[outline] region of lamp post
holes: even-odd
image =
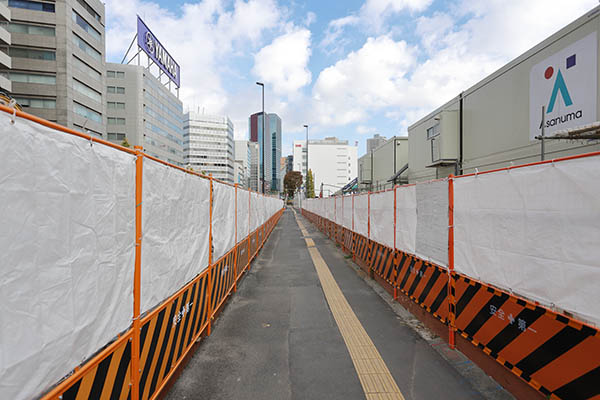
[[[305,125],[303,125],[306,129],[306,196],[308,199],[308,172],[309,168],[308,163],[308,131],[309,127],[306,123]],[[313,181],[314,183],[314,178]]]
[[[261,143],[262,151],[262,170],[261,174],[262,182],[262,192],[264,195],[265,191],[265,150],[264,145],[265,141],[264,136],[265,138],[265,123],[264,100],[264,83],[260,82],[256,82],[257,85],[261,86],[262,92],[262,145]]]

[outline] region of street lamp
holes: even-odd
[[[257,85],[261,86],[262,90],[262,146],[262,170],[261,174],[262,182],[262,192],[264,195],[265,191],[265,176],[264,172],[265,168],[265,151],[264,144],[265,138],[264,140],[265,134],[265,123],[264,100],[264,83],[260,82],[256,82]]]
[[[305,125],[303,125],[306,129],[306,197],[308,198],[308,155],[308,131],[309,127],[306,123]]]

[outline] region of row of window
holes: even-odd
[[[148,121],[145,121],[145,125],[146,129],[159,134],[164,137],[181,146],[182,146],[182,141],[175,136],[173,135],[156,125],[155,125]]]
[[[28,98],[24,98],[14,97],[16,102],[23,107],[39,108],[46,109],[56,109],[56,99],[42,99]]]
[[[13,82],[26,83],[46,84],[51,85],[56,85],[56,75],[49,75],[30,73],[16,72],[8,71],[4,71],[0,73],[0,75],[8,79]]]
[[[176,155],[181,155],[181,154],[180,150],[173,148],[155,140],[149,136],[147,134],[144,138],[145,143],[149,144],[155,147],[160,148],[169,152]]]
[[[83,0],[77,0],[78,3],[95,19],[99,22],[102,23],[101,18],[101,16],[90,6]]]
[[[118,94],[125,94],[125,87],[113,86],[107,86],[107,93]]]
[[[102,98],[101,93],[88,86],[81,82],[75,79],[73,79],[73,88],[78,92],[86,96],[99,103],[103,102],[102,101]]]
[[[73,56],[74,65],[80,70],[85,73],[85,74],[98,81],[101,81],[102,78],[102,74],[75,56]]]
[[[100,52],[99,52],[93,47],[80,37],[77,34],[73,33],[72,39],[74,44],[87,54],[96,60],[100,62],[102,61],[102,56]]]
[[[100,42],[101,40],[101,33],[99,32],[80,16],[76,11],[72,10],[72,18],[73,22],[80,26],[83,30],[85,30],[91,37]]]
[[[20,33],[24,34],[44,36],[51,37],[55,37],[55,28],[53,27],[40,26],[21,23],[12,23],[4,23],[3,25],[8,32],[15,33]]]
[[[123,102],[114,102],[108,101],[107,104],[107,108],[110,109],[125,109],[125,103]]]
[[[157,83],[152,79],[145,77],[145,83],[149,86],[153,88],[160,97],[161,97],[168,103],[176,110],[181,114],[183,110],[182,108],[182,104],[173,99],[170,95],[165,92],[166,90],[164,86],[159,87]]]
[[[121,141],[125,140],[126,136],[126,134],[124,133],[112,133],[108,132],[107,135],[108,140],[112,140]]]
[[[121,71],[117,71],[107,70],[107,78],[124,78],[125,76],[125,72]]]
[[[164,111],[171,117],[176,121],[181,121],[183,117],[181,113],[178,113],[171,110],[171,108],[166,105],[154,96],[147,91],[144,91],[144,96],[146,100],[147,100],[159,109],[159,110]]]
[[[173,130],[178,131],[182,128],[181,127],[173,123],[172,122],[155,111],[150,107],[146,105],[145,107],[144,105],[144,112],[148,115],[156,119],[165,126],[166,126]]]
[[[8,7],[11,7],[24,9],[37,11],[50,12],[55,13],[55,5],[52,3],[48,3],[36,1],[24,0],[8,0]]]
[[[75,102],[74,103],[74,112],[90,120],[98,123],[102,123],[102,115],[94,110],[91,109],[79,103]]]
[[[32,59],[50,61],[56,61],[56,55],[55,51],[47,50],[42,50],[27,48],[15,47],[5,48],[1,49],[11,57]]]
[[[107,124],[110,125],[124,125],[126,124],[126,120],[125,118],[117,117],[108,117],[107,120]]]

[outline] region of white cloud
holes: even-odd
[[[305,28],[293,28],[290,32],[284,34],[274,39],[272,43],[262,48],[254,57],[255,64],[252,72],[266,83],[271,84],[276,94],[297,97],[297,91],[311,82],[311,73],[307,66],[311,55],[310,42],[311,32]]]
[[[394,14],[404,11],[419,12],[425,10],[432,2],[432,0],[366,0],[360,10],[360,14],[365,23],[366,23],[376,31],[380,31],[384,24],[386,18]]]
[[[327,68],[321,72],[313,89],[313,98],[315,102],[315,113],[323,124],[345,124],[362,120],[367,116],[371,110],[397,104],[402,95],[401,90],[407,83],[406,75],[416,62],[416,56],[414,50],[403,41],[397,42],[386,36],[381,36],[377,38],[369,38],[362,48],[355,52],[350,53],[346,58]]]

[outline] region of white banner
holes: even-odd
[[[259,207],[260,195],[252,191],[251,195],[250,210],[250,228],[252,233],[258,228],[260,224],[260,220],[261,216]]]
[[[448,254],[448,184],[447,180],[443,180],[416,184],[416,189],[417,211],[416,242],[415,253],[423,259],[431,261],[441,266],[447,266]]]
[[[53,130],[20,118],[12,125],[10,115],[0,111],[0,231],[0,246],[2,253],[0,280],[0,399],[36,399],[77,366],[130,326],[133,307],[132,299],[134,260],[135,156],[78,137]]]
[[[456,179],[454,184],[455,268],[461,273],[508,290],[548,306],[554,305],[600,326],[600,291],[597,286],[600,281],[600,187],[597,183],[600,175],[600,156],[578,159]]]
[[[370,223],[371,239],[390,248],[394,249],[394,191],[388,191],[371,194],[370,203]]]
[[[213,240],[213,261],[215,262],[219,259],[235,246],[235,188],[218,182],[213,182],[213,218],[212,222]]]
[[[343,199],[343,205],[344,211],[343,218],[343,226],[347,229],[352,229],[352,211],[353,213],[352,204],[352,195],[348,195],[350,196],[344,196]]]
[[[249,234],[249,198],[250,194],[248,191],[244,190],[238,188],[237,197],[237,238],[239,242],[245,239]]]
[[[368,194],[363,194],[361,195],[356,195],[354,198],[354,232],[362,235],[368,238]]]
[[[415,255],[416,241],[417,217],[416,194],[416,185],[410,186],[402,186],[395,189],[397,191],[396,206],[396,216],[397,220],[396,227],[396,249]]]
[[[173,294],[208,266],[210,209],[210,180],[198,177],[148,159],[144,159],[143,178],[142,231],[142,281],[141,300],[142,312],[149,310]]]

